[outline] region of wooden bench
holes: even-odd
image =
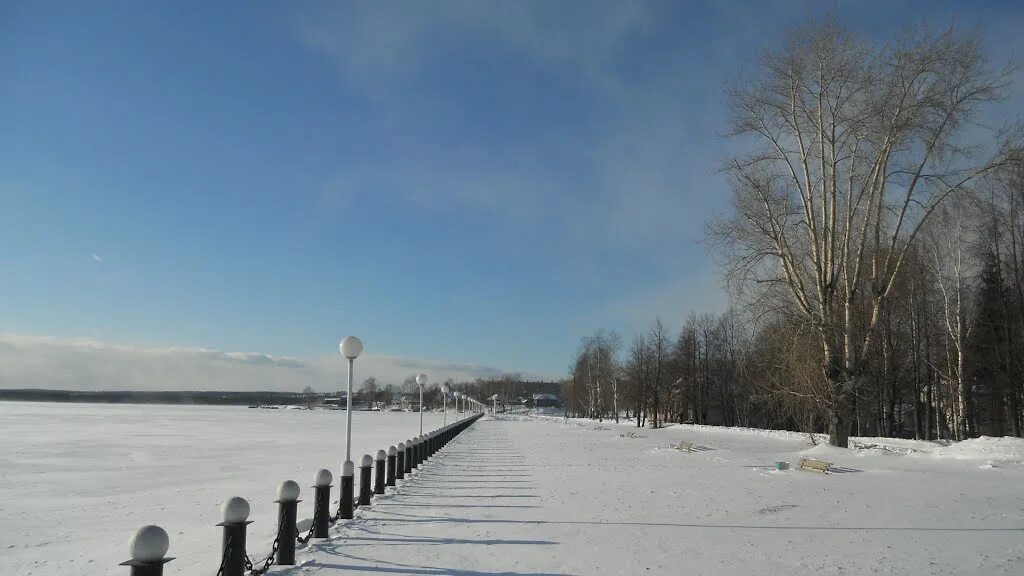
[[[832,463],[827,462],[810,458],[802,458],[800,461],[799,468],[803,470],[818,472],[825,474],[827,474],[829,469],[832,465]]]
[[[693,452],[693,443],[681,440],[678,444],[670,446],[680,451]]]

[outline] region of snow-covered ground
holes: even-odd
[[[299,552],[300,566],[272,568],[274,574],[313,576],[352,574],[795,574],[1023,574],[1024,562],[1024,440],[981,438],[957,444],[859,437],[852,451],[812,445],[807,435],[785,432],[691,426],[639,430],[627,424],[526,416],[500,416],[476,422],[413,477],[331,532],[333,537]],[[113,565],[126,558],[126,539],[137,526],[151,522],[168,527],[174,557],[165,574],[213,574],[217,568],[219,504],[229,495],[247,496],[253,504],[250,553],[264,555],[272,537],[274,488],[280,479],[295,478],[307,486],[317,466],[339,467],[343,422],[342,413],[214,408],[0,404],[5,434],[0,441],[0,550],[15,574],[114,574]],[[394,443],[398,430],[415,429],[418,415],[356,413],[356,454]],[[827,475],[772,468],[776,460],[798,464],[801,455],[831,460],[840,472]],[[695,443],[695,452],[682,452],[669,446],[683,440]],[[300,505],[300,516],[309,516],[308,500]]]
[[[811,446],[808,436],[784,432],[688,426],[638,430],[625,424],[512,416],[481,420],[452,443],[416,477],[335,532],[336,537],[300,554],[303,565],[281,572],[309,576],[341,574],[773,574],[1024,574],[1024,471],[1020,439],[983,439],[950,446],[940,443],[857,439],[868,448],[853,451]],[[797,463],[802,454],[829,458],[842,472],[826,475],[796,470],[774,471],[774,461]],[[687,453],[668,447],[682,440],[694,442],[697,451]]]
[[[84,576],[128,572],[115,565],[128,558],[127,540],[138,527],[151,522],[165,527],[171,537],[171,555],[178,558],[168,567],[167,574],[214,574],[219,557],[220,504],[230,496],[244,496],[252,504],[250,548],[254,554],[264,554],[275,534],[277,484],[291,478],[301,484],[306,501],[300,504],[300,517],[311,515],[313,474],[321,467],[331,469],[336,478],[344,457],[344,411],[265,410],[234,407],[23,403],[0,403],[0,554],[6,574],[42,576],[75,574]],[[419,413],[357,412],[353,414],[353,460],[418,434]],[[425,431],[441,426],[441,413],[424,413]]]

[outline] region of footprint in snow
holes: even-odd
[[[772,514],[791,509],[798,507],[797,505],[784,504],[780,504],[775,506],[767,507],[756,511],[756,513],[761,515]]]

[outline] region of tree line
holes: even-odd
[[[583,339],[563,389],[568,411],[579,416],[635,419],[638,425],[689,422],[828,432],[831,444],[846,447],[850,435],[961,439],[981,435],[1021,435],[1024,421],[1024,170],[1020,125],[998,127],[986,113],[1006,97],[1012,70],[989,65],[980,34],[908,32],[886,44],[858,38],[832,21],[801,26],[776,50],[766,52],[753,76],[729,91],[730,133],[737,153],[725,160],[723,171],[732,189],[730,211],[708,223],[708,244],[722,264],[732,307],[723,313],[693,313],[675,333],[657,320],[625,347],[616,334],[602,330]]]
[[[521,373],[509,373],[490,378],[477,378],[472,380],[458,381],[449,378],[442,383],[435,382],[424,385],[423,398],[425,410],[440,409],[443,404],[442,385],[448,385],[451,391],[457,391],[486,404],[487,399],[497,394],[501,403],[509,403],[532,394],[557,392],[558,383],[525,379]],[[419,401],[419,386],[415,380],[415,373],[405,378],[400,385],[380,383],[374,375],[365,379],[354,394],[355,400],[368,403],[391,404],[396,396],[410,396],[414,405]]]

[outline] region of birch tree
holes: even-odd
[[[764,54],[758,79],[731,91],[732,136],[742,139],[749,152],[729,158],[726,169],[732,183],[732,214],[711,224],[709,236],[725,257],[728,276],[764,302],[782,295],[784,305],[815,330],[820,367],[829,389],[826,404],[831,445],[848,446],[853,399],[881,317],[908,252],[930,215],[949,197],[1005,163],[1014,148],[991,137],[967,139],[983,131],[972,124],[981,106],[1000,97],[1007,80],[1007,72],[988,68],[979,40],[949,31],[934,36],[917,32],[884,47],[854,38],[833,23],[809,25],[796,31],[780,50]]]
[[[950,418],[955,440],[963,440],[969,436],[967,407],[969,392],[965,372],[968,334],[971,323],[969,316],[970,301],[972,293],[968,282],[976,272],[968,269],[970,263],[965,260],[965,249],[968,242],[966,226],[968,218],[964,199],[955,197],[939,211],[928,229],[927,237],[933,268],[933,276],[941,298],[946,339],[946,358],[945,367],[941,372],[948,383],[953,396],[952,412]]]

